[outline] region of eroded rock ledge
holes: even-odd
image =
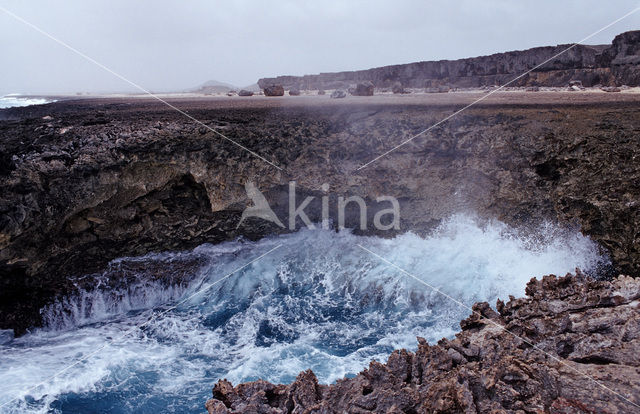
[[[443,339],[437,344],[430,345],[420,337],[416,353],[396,349],[384,364],[374,361],[354,378],[341,380],[330,386],[319,384],[312,371],[303,371],[291,385],[276,385],[261,380],[234,386],[226,380],[219,381],[213,389],[213,397],[205,404],[209,413],[435,413],[542,413],[623,413],[640,412],[640,300],[640,280],[625,276],[609,281],[594,281],[578,273],[564,277],[546,276],[541,280],[532,279],[526,287],[527,297],[497,303],[497,313],[486,302],[473,305],[474,313],[461,323],[462,331],[452,340]]]
[[[295,179],[300,204],[307,194],[316,196],[315,207],[319,207],[321,184],[328,183],[332,197],[358,196],[371,201],[382,195],[397,197],[401,208],[401,230],[425,234],[453,213],[472,212],[483,218],[496,218],[516,228],[533,227],[548,220],[570,226],[575,225],[606,249],[616,274],[640,275],[640,149],[637,138],[640,109],[638,94],[544,93],[506,93],[493,96],[361,170],[356,168],[478,98],[478,94],[461,94],[359,97],[341,102],[321,97],[299,97],[280,101],[263,98],[175,100],[171,102],[212,128],[279,165],[280,171],[158,102],[141,99],[78,100],[31,107],[0,110],[0,268],[0,329],[11,328],[18,334],[42,323],[40,309],[75,292],[79,276],[103,271],[111,259],[148,253],[189,249],[203,243],[217,243],[241,237],[254,239],[283,230],[275,224],[253,218],[238,225],[244,208],[249,204],[244,185],[251,180],[266,196],[277,215],[286,222],[288,215],[288,184]],[[321,221],[320,208],[307,209],[311,221]],[[336,217],[335,201],[330,201],[332,219]],[[352,216],[351,224],[358,225],[360,216]],[[368,223],[374,218],[369,208]]]

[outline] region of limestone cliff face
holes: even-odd
[[[395,350],[385,363],[372,361],[369,367],[353,378],[343,379],[329,386],[319,384],[312,371],[302,372],[291,385],[276,385],[262,380],[233,386],[229,381],[220,380],[213,389],[213,398],[205,403],[209,414],[266,413],[295,413],[318,414],[343,413],[630,413],[640,412],[640,357],[636,351],[640,345],[640,280],[622,276],[610,282],[596,282],[572,275],[561,278],[551,275],[539,280],[533,279],[527,286],[527,297],[498,303],[497,313],[486,302],[476,304],[470,317],[461,322],[462,331],[452,340],[443,339],[436,344],[428,344],[420,337],[417,351]]]
[[[570,80],[580,80],[586,86],[592,86],[597,84],[613,86],[627,85],[632,86],[640,85],[640,30],[617,35],[611,46],[604,45],[592,46],[578,45],[563,53],[570,45],[549,46],[456,60],[428,61],[388,66],[365,70],[300,76],[282,76],[260,79],[257,84],[263,88],[272,84],[281,84],[287,89],[295,88],[304,89],[326,89],[347,88],[356,82],[371,81],[378,88],[389,88],[398,81],[405,87],[418,88],[445,86],[453,88],[467,88],[500,85],[507,83],[519,75],[552,58],[549,62],[514,82],[509,86],[566,86]]]
[[[0,327],[21,331],[40,322],[39,308],[76,288],[69,278],[102,270],[114,258],[160,251],[187,249],[206,242],[215,243],[239,237],[257,238],[283,230],[276,224],[253,218],[238,226],[243,209],[249,205],[244,184],[250,179],[265,195],[282,221],[287,222],[289,180],[296,180],[300,202],[307,195],[315,195],[318,202],[322,184],[328,183],[332,197],[357,195],[371,201],[384,194],[398,198],[401,209],[401,231],[427,232],[452,213],[473,211],[482,217],[499,219],[517,227],[532,227],[546,220],[578,226],[610,253],[616,271],[640,275],[640,208],[640,157],[636,131],[640,116],[636,94],[555,94],[545,103],[545,94],[507,94],[467,111],[361,170],[356,168],[476,98],[470,94],[447,94],[432,102],[432,95],[402,97],[359,97],[357,102],[340,102],[327,97],[291,98],[285,102],[264,98],[218,101],[175,101],[183,110],[283,168],[277,169],[159,103],[140,100],[120,101],[80,101],[0,111],[0,152],[3,157],[0,172]],[[321,220],[319,207],[306,209],[312,221]],[[596,102],[576,102],[582,96],[595,98]],[[358,217],[354,216],[346,225],[356,225]]]

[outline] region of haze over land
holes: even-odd
[[[188,89],[212,79],[240,86],[253,84],[258,78],[285,74],[298,75],[360,69],[426,60],[455,59],[539,46],[576,42],[636,7],[636,1],[619,1],[613,5],[595,1],[571,2],[534,1],[514,2],[492,0],[483,2],[462,1],[453,14],[450,3],[444,1],[358,2],[302,2],[210,4],[201,0],[178,8],[165,1],[115,2],[88,5],[78,1],[66,2],[53,8],[41,1],[27,2],[1,1],[0,5],[136,83],[152,91],[178,91]],[[85,92],[137,92],[134,88],[8,15],[0,11],[0,31],[4,63],[0,67],[0,93],[46,94]],[[590,39],[587,44],[609,44],[616,33],[639,28],[640,17],[633,15]]]

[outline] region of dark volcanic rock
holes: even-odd
[[[266,96],[284,96],[284,87],[281,85],[276,84],[272,84],[263,88],[264,94]]]
[[[252,96],[255,94],[251,91],[245,90],[243,89],[238,92],[238,96],[249,97],[247,96]]]
[[[640,274],[640,208],[640,149],[636,141],[640,107],[635,94],[561,94],[563,101],[539,94],[508,93],[486,100],[357,173],[355,169],[401,140],[448,116],[474,98],[465,94],[447,94],[450,105],[429,103],[430,96],[416,96],[409,105],[399,100],[317,100],[318,104],[293,100],[178,100],[175,104],[218,132],[280,165],[282,172],[167,107],[145,100],[88,100],[0,110],[0,153],[6,161],[0,174],[0,328],[15,328],[18,333],[41,322],[39,310],[59,297],[74,293],[70,277],[103,271],[111,259],[160,251],[189,249],[203,243],[215,243],[240,237],[254,239],[283,230],[276,225],[256,218],[237,227],[243,210],[249,204],[244,185],[251,180],[261,189],[282,221],[288,221],[288,180],[297,179],[300,195],[314,196],[318,208],[307,209],[311,221],[320,221],[320,195],[310,190],[327,181],[334,197],[357,195],[372,201],[382,194],[398,197],[401,209],[401,230],[424,234],[452,213],[474,211],[482,218],[496,218],[525,231],[549,220],[565,225],[577,225],[610,254],[615,270],[636,276]],[[375,234],[370,225],[364,234]]]
[[[616,36],[611,45],[599,45],[595,46],[577,45],[563,53],[570,45],[538,47],[522,51],[515,51],[459,60],[427,61],[381,67],[366,70],[301,76],[283,76],[261,79],[257,82],[261,87],[275,82],[288,87],[292,85],[306,85],[311,89],[331,89],[344,88],[351,83],[370,81],[378,88],[388,88],[400,81],[404,87],[419,88],[428,88],[449,85],[453,88],[476,88],[484,86],[503,85],[547,60],[550,61],[514,82],[510,86],[566,86],[569,80],[581,80],[584,86],[592,86],[598,84],[609,86],[626,84],[632,86],[640,85],[640,31],[631,31]]]
[[[592,281],[579,275],[562,277],[546,276],[541,280],[532,279],[527,288],[527,298],[498,302],[496,313],[485,303],[474,304],[472,316],[461,322],[462,331],[452,340],[443,339],[432,346],[419,337],[417,351],[395,350],[384,365],[374,361],[354,378],[340,380],[334,385],[320,385],[311,371],[302,372],[291,385],[274,385],[262,380],[234,386],[224,379],[213,388],[213,398],[206,403],[209,413],[371,413],[516,413],[520,412],[581,413],[623,413],[640,412],[640,311],[640,280],[622,276],[609,282]]]
[[[351,95],[358,96],[372,96],[374,93],[374,87],[373,83],[366,81],[368,82],[362,82],[357,84],[354,88],[349,91]]]

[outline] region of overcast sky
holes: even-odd
[[[266,1],[133,1],[78,1],[0,0],[0,5],[141,86],[154,91],[183,90],[213,79],[241,86],[252,84],[262,77],[286,74],[297,75],[359,69],[424,60],[453,59],[540,46],[577,42],[638,6],[638,1],[565,1],[551,0],[519,1],[505,0],[459,1],[378,0]],[[131,91],[132,87],[0,10],[0,95],[11,93],[54,93]],[[608,44],[617,33],[640,28],[640,16],[638,12],[589,40],[588,44]]]

